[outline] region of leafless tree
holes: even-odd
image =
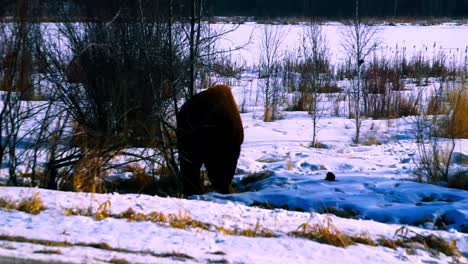
[[[33,129],[27,125],[28,120],[39,112],[42,105],[37,103],[22,101],[26,99],[29,100],[34,97],[33,85],[33,69],[38,71],[38,65],[37,57],[34,53],[37,44],[37,40],[41,38],[38,25],[30,23],[28,15],[30,10],[28,1],[21,0],[16,2],[16,12],[12,21],[8,23],[0,23],[0,88],[1,92],[0,133],[2,139],[0,143],[0,162],[5,158],[8,162],[9,179],[8,183],[12,185],[17,185],[18,183],[16,170],[19,163],[24,161],[24,155],[25,150],[29,145],[26,139],[26,135]]]
[[[321,25],[313,20],[308,24],[303,33],[302,48],[304,61],[303,66],[301,88],[301,93],[303,97],[303,101],[308,104],[307,108],[311,115],[313,127],[312,132],[312,146],[316,146],[317,142],[318,123],[324,110],[319,108],[319,105],[322,100],[321,88],[325,81],[325,75],[327,75],[329,70],[329,50],[327,46],[327,41],[323,33]]]
[[[356,132],[354,141],[359,144],[360,140],[361,116],[362,112],[363,98],[362,81],[361,77],[363,64],[365,63],[368,56],[378,48],[378,30],[370,25],[363,23],[360,18],[359,11],[359,0],[356,0],[356,9],[355,18],[348,27],[347,25],[342,32],[343,41],[342,46],[348,57],[348,59],[353,70],[353,78],[351,81],[352,88],[351,89],[351,98],[353,105],[353,113],[354,115]]]
[[[281,94],[281,86],[277,85],[273,86],[274,79],[278,77],[278,69],[280,57],[280,48],[285,34],[281,27],[277,25],[263,25],[260,37],[259,47],[260,51],[260,63],[259,67],[260,73],[260,77],[265,80],[263,85],[264,103],[265,110],[264,111],[264,121],[267,122],[273,121],[278,118],[278,112],[277,114],[279,98]]]

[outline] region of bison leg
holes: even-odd
[[[207,162],[205,164],[208,172],[208,176],[213,187],[217,191],[224,194],[228,194],[232,192],[231,184],[237,165],[237,161],[239,154],[235,152],[230,152],[233,154],[228,156],[219,155],[218,157],[214,157]]]
[[[202,188],[200,180],[200,171],[202,163],[194,159],[191,159],[183,156],[180,160],[180,167],[181,179],[183,187],[183,191],[185,195],[202,194]]]

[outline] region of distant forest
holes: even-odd
[[[294,17],[315,17],[335,19],[349,18],[355,15],[355,0],[237,0],[204,0],[204,12],[209,16],[245,16],[259,18]],[[360,16],[365,17],[405,17],[420,18],[439,17],[462,18],[468,17],[468,0],[360,0]],[[122,6],[132,9],[136,9],[136,0],[34,0],[0,0],[0,13],[4,16],[13,15],[17,11],[15,2],[28,2],[28,6],[33,7],[35,11],[32,15],[44,17],[55,17],[61,15],[76,17],[83,17],[95,11],[110,14]],[[166,5],[170,0],[143,0],[142,2],[149,3],[153,5]],[[191,5],[191,0],[172,0],[175,4],[185,8]]]
[[[355,0],[290,0],[286,1],[282,0],[206,0],[211,13],[217,16],[243,16],[266,17],[289,17],[293,16],[310,17],[337,18],[348,18],[353,16],[355,12]],[[360,14],[364,17],[464,17],[468,17],[468,0],[360,0]]]

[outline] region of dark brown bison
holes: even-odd
[[[237,163],[244,137],[241,118],[230,88],[224,85],[217,85],[195,95],[182,106],[177,116],[178,120],[177,136],[181,174],[181,179],[183,186],[185,195],[199,194],[204,191],[200,177],[200,170],[203,163],[207,170],[209,179],[214,190],[225,194],[231,192],[231,182],[236,169]]]

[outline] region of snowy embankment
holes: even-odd
[[[343,248],[319,243],[303,238],[294,238],[287,234],[306,223],[311,225],[324,223],[328,217],[336,228],[346,234],[356,234],[365,233],[372,238],[392,238],[400,226],[379,223],[372,221],[343,219],[329,215],[254,208],[232,203],[221,204],[210,202],[135,195],[70,193],[30,188],[10,188],[0,187],[0,198],[26,198],[38,193],[47,208],[37,216],[21,212],[0,210],[0,233],[2,237],[0,241],[0,256],[20,259],[27,258],[46,262],[57,261],[68,263],[105,263],[110,261],[125,260],[131,263],[170,263],[182,261],[189,263],[341,263],[345,260],[349,263],[396,263],[408,261],[412,263],[431,261],[435,263],[443,263],[453,260],[445,255],[432,256],[426,250],[417,250],[412,254],[408,254],[406,249],[399,248],[395,250],[380,246],[353,245]],[[155,211],[167,214],[188,215],[193,219],[227,229],[254,229],[256,225],[267,228],[278,237],[269,238],[227,235],[220,231],[195,228],[180,229],[148,221],[130,222],[126,219],[106,218],[100,221],[88,216],[66,215],[66,209],[87,210],[90,206],[94,210],[107,202],[111,214],[118,214],[130,209],[148,214]],[[431,232],[448,240],[455,240],[459,246],[466,249],[467,235],[456,233],[425,231],[415,228],[409,228],[416,232],[422,234]],[[6,241],[5,237],[27,237],[25,242]],[[55,245],[51,242],[67,242],[68,247]]]

